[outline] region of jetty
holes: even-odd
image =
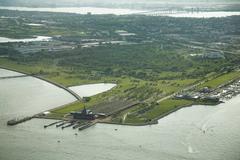
[[[12,76],[0,77],[0,80],[8,79],[19,78],[26,77],[35,76],[33,75],[18,75],[16,76]]]
[[[25,122],[30,120],[34,117],[25,117],[23,118],[16,118],[8,121],[7,124],[7,125],[12,126],[17,125],[17,124]]]
[[[31,77],[37,78],[44,81],[56,86],[63,89],[69,93],[73,96],[79,101],[83,100],[82,99],[81,97],[70,89],[60,84],[49,80],[39,76],[34,75],[34,76]]]
[[[62,129],[70,127],[74,125],[75,123],[74,122],[70,122],[70,123],[64,126],[62,126]]]
[[[15,72],[17,72],[22,74],[24,75],[10,76],[4,77],[0,77],[0,80],[3,79],[15,78],[26,77],[32,77],[42,80],[58,87],[63,89],[69,93],[73,96],[79,101],[83,100],[82,99],[80,96],[68,88],[58,83],[54,82],[42,77],[42,75],[38,74],[29,73],[21,71],[14,69],[1,66],[0,67],[2,69],[4,69],[9,70]]]
[[[79,123],[75,125],[71,128],[76,129],[86,124],[87,123]]]
[[[88,123],[84,125],[83,125],[78,128],[79,131],[86,129],[96,124],[94,123]]]
[[[61,126],[62,126],[68,122],[63,122],[61,123],[56,125],[57,128]]]
[[[47,125],[44,125],[44,128],[46,128],[54,125],[60,123],[64,121],[56,121],[58,122],[54,122]]]

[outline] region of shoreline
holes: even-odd
[[[143,123],[135,123],[137,124],[131,123],[122,123],[124,124],[113,122],[101,121],[101,120],[96,122],[97,125],[97,123],[102,124],[117,125],[124,126],[134,126],[139,127],[137,126],[142,126],[157,125],[159,120],[166,117],[167,116],[171,114],[180,110],[181,109],[192,107],[195,105],[199,105],[201,106],[205,105],[210,106],[216,106],[221,104],[222,103],[218,103],[216,104],[194,104],[181,106],[174,108],[174,109],[167,112],[161,115],[149,122]],[[54,120],[65,120],[64,118],[60,119],[61,118],[45,117],[38,116],[38,114],[36,114],[36,115],[32,117],[35,118],[39,119]],[[60,108],[63,106],[58,107]],[[224,103],[226,102],[221,102]]]
[[[216,106],[220,104],[221,104],[221,101],[220,103],[214,104],[194,104],[181,106],[174,108],[174,109],[167,112],[161,115],[149,122],[143,123],[134,124],[132,123],[124,123],[124,124],[112,122],[99,122],[97,123],[108,124],[118,125],[129,126],[144,126],[153,125],[157,125],[159,120],[166,117],[167,116],[173,113],[178,111],[178,110],[190,107],[194,107],[192,106],[197,105],[204,106],[202,105],[212,106]],[[222,104],[223,103],[225,102],[222,102]]]
[[[135,123],[137,124],[131,123],[125,123],[123,124],[114,122],[102,121],[101,120],[96,122],[96,123],[109,124],[116,125],[133,126],[143,126],[154,125],[158,124],[158,120],[159,120],[171,114],[172,113],[176,112],[181,109],[194,106],[195,105],[203,105],[216,106],[222,103],[210,104],[200,104],[194,103],[190,105],[179,106],[155,118],[148,122],[144,123]],[[67,105],[75,103],[81,100],[81,96],[80,98],[77,94],[77,97],[74,96],[75,94],[74,92],[63,86],[59,84],[46,79],[38,76],[32,75],[28,73],[22,71],[18,71],[18,70],[5,67],[1,66],[0,67],[2,69],[3,69],[11,71],[16,72],[32,77],[39,79],[63,89],[69,93],[73,95],[76,99],[76,101],[63,105],[57,107],[50,110],[50,111],[59,108],[61,108]],[[42,116],[39,114],[43,113],[43,112],[39,113],[38,113],[32,116],[32,118],[43,119],[60,120],[67,120],[63,118],[45,117]],[[79,97],[80,99],[76,98]],[[109,118],[110,116],[106,117]]]

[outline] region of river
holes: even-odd
[[[139,127],[99,124],[85,130],[79,131],[68,128],[63,130],[52,127],[44,129],[43,125],[50,123],[50,120],[45,120],[35,119],[19,125],[11,127],[6,126],[6,121],[17,115],[26,115],[35,113],[61,105],[76,100],[71,95],[63,90],[45,82],[31,77],[26,77],[4,80],[0,80],[0,160],[50,160],[54,159],[63,160],[77,160],[81,159],[88,160],[131,160],[135,159],[144,160],[193,160],[200,160],[204,159],[219,160],[239,160],[240,156],[240,106],[240,95],[225,103],[215,106],[195,106],[182,109],[159,120],[159,124],[150,126],[143,126]],[[0,75],[15,75],[16,73],[0,69]]]

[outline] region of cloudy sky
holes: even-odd
[[[155,4],[161,4],[180,3],[193,3],[202,4],[200,3],[206,4],[206,2],[211,3],[217,3],[215,2],[222,3],[226,3],[239,2],[240,4],[240,0],[0,0],[0,5],[8,5],[17,6],[19,5],[26,6],[67,6],[92,5],[100,6],[103,5],[111,5],[115,6],[120,5],[118,6],[127,5],[134,7],[134,5],[138,5],[140,4],[144,5],[144,4],[148,5]]]

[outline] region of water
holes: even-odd
[[[182,109],[160,120],[158,125],[136,127],[100,124],[83,131],[79,131],[68,128],[63,130],[52,127],[43,130],[43,125],[48,124],[53,121],[35,119],[19,125],[11,127],[7,127],[5,123],[8,119],[12,118],[13,115],[34,113],[55,106],[59,105],[60,101],[68,102],[75,100],[72,96],[53,86],[45,82],[28,77],[16,79],[0,81],[0,160],[49,160],[53,159],[64,160],[77,160],[81,159],[88,160],[131,160],[135,159],[144,160],[169,160],[200,160],[204,159],[219,160],[239,160],[240,156],[240,106],[240,96],[236,97],[225,103],[217,106],[195,106]],[[0,69],[0,75],[4,71]]]
[[[216,18],[232,16],[236,15],[240,15],[240,11],[235,12],[219,11],[207,12],[209,11],[199,12],[195,12],[175,11],[171,11],[173,10],[168,11],[164,11],[158,10],[160,11],[152,10],[139,10],[131,9],[111,8],[90,7],[68,7],[48,8],[40,8],[20,7],[6,7],[0,6],[0,9],[14,10],[23,11],[29,11],[50,12],[68,13],[85,14],[89,14],[87,13],[96,14],[105,14],[124,15],[139,14],[146,15],[161,16],[178,17],[199,18]]]
[[[31,23],[27,24],[26,25],[39,27],[42,26],[43,26],[43,24]]]
[[[1,114],[0,112],[1,117],[5,116],[9,118],[8,115],[13,115],[17,116],[30,115],[38,113],[42,111],[54,108],[57,106],[59,106],[70,103],[76,100],[73,96],[64,90],[56,87],[44,81],[31,77],[21,77],[23,78],[0,79],[0,106]],[[0,77],[22,75],[22,74],[2,69],[0,69]],[[15,116],[11,116],[12,119]],[[14,110],[17,108],[16,112]]]
[[[1,7],[0,5],[0,9],[14,10],[23,11],[34,11],[47,12],[51,12],[68,13],[85,14],[91,13],[92,14],[110,14],[121,15],[134,14],[139,13],[144,11],[139,10],[127,9],[112,8],[108,8],[90,7],[69,7],[51,8],[39,8],[21,7]]]
[[[196,18],[218,18],[232,16],[239,16],[240,14],[240,12],[186,12],[184,13],[178,13],[170,14],[166,14],[166,16],[175,17],[181,17]]]
[[[36,36],[35,38],[31,38],[21,39],[15,39],[3,37],[0,37],[0,43],[9,43],[18,42],[22,42],[26,43],[27,42],[42,41],[50,41],[51,39],[51,37],[43,36]]]
[[[90,84],[77,86],[69,87],[69,89],[70,89],[76,93],[81,97],[88,97],[93,96],[100,93],[105,92],[111,89],[116,86],[116,84],[106,83],[101,83],[97,84]]]
[[[15,76],[20,76],[24,74],[22,74],[17,72],[13,72],[8,70],[2,69],[0,67],[0,77],[4,77]]]

